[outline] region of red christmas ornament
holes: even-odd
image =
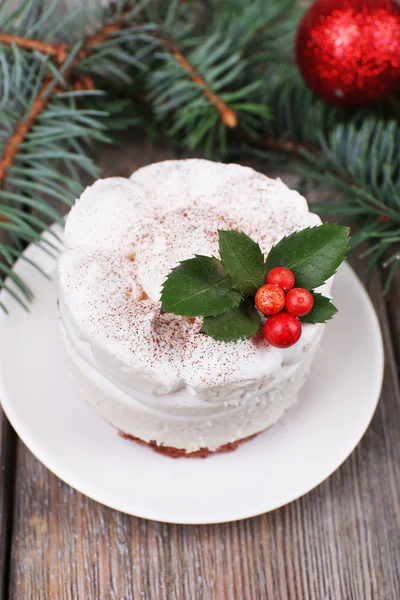
[[[329,102],[350,106],[362,106],[383,100],[400,88],[400,5],[394,0],[317,0],[306,13],[300,25],[297,36],[296,47],[297,62],[305,80],[315,92]]]
[[[287,348],[295,344],[300,339],[302,332],[302,326],[300,321],[295,317],[285,312],[282,312],[267,319],[263,329],[264,335],[269,344],[278,348]]]

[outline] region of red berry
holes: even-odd
[[[307,290],[303,288],[294,288],[290,290],[286,296],[285,307],[288,313],[296,317],[303,316],[310,312],[312,308],[314,303],[314,299],[311,293]]]
[[[264,335],[269,344],[278,348],[287,348],[295,344],[300,338],[302,331],[302,326],[300,321],[295,317],[285,312],[282,312],[269,318],[264,325]]]
[[[285,292],[287,292],[294,287],[295,282],[295,278],[293,272],[287,268],[278,266],[272,269],[268,274],[266,280],[267,284],[273,284],[277,285]]]
[[[275,285],[267,284],[259,288],[255,296],[255,302],[256,306],[260,311],[266,315],[273,315],[279,312],[284,308],[285,302],[285,297],[284,293],[281,288]]]

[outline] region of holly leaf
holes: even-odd
[[[299,319],[303,322],[316,324],[317,323],[323,323],[330,319],[338,312],[336,307],[332,303],[330,299],[326,297],[321,294],[313,292],[314,302],[313,307],[309,313]]]
[[[169,274],[163,286],[161,297],[162,311],[190,317],[218,315],[238,306],[241,300],[241,294],[233,289],[231,281],[226,277],[221,264],[215,257],[197,255],[193,258],[182,262]]]
[[[311,290],[320,286],[335,273],[338,267],[344,261],[348,248],[349,228],[332,224],[325,224],[295,232],[285,237],[275,246],[271,250],[267,257],[266,264],[267,273],[276,266],[282,266],[292,270],[296,280],[296,287],[302,287]]]
[[[249,339],[256,333],[260,326],[260,316],[251,300],[242,300],[239,306],[217,316],[209,317],[204,318],[201,332],[217,340],[227,342],[237,341],[241,339]]]
[[[265,283],[265,277],[264,258],[259,245],[244,233],[233,230],[219,231],[219,247],[222,264],[226,273],[231,280],[234,288],[238,289],[243,295],[255,295],[256,291]]]

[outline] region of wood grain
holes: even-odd
[[[0,407],[0,570],[0,599],[6,598],[9,580],[9,567],[11,536],[12,532],[13,518],[14,485],[15,469],[15,458],[17,443],[17,438],[14,432]]]
[[[371,284],[370,293],[382,324],[386,353],[386,372],[382,397],[372,424],[356,450],[340,469],[323,484],[301,499],[273,513],[234,523],[211,526],[184,526],[161,524],[127,516],[101,506],[76,492],[53,475],[19,442],[18,451],[15,510],[11,559],[10,598],[20,600],[123,600],[237,600],[398,600],[400,587],[400,503],[399,492],[400,470],[400,393],[387,308],[382,292],[381,280],[378,274]],[[139,166],[165,157],[165,149],[155,152],[150,143],[134,144],[123,150],[103,149],[99,158],[105,175],[117,174],[126,175]],[[398,308],[392,305],[391,322],[393,337],[400,340]]]
[[[392,333],[392,337],[397,361],[398,369],[400,364],[400,277],[396,277],[391,288],[390,294],[388,296],[389,318],[390,322],[390,326]]]

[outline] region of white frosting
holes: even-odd
[[[66,250],[59,261],[60,307],[65,343],[77,379],[103,415],[121,430],[141,439],[192,451],[204,447],[213,449],[264,429],[276,421],[293,402],[309,368],[324,326],[305,325],[299,342],[287,350],[272,348],[260,334],[253,339],[227,344],[199,334],[201,320],[160,313],[159,291],[170,270],[180,261],[196,254],[218,255],[217,229],[241,229],[258,241],[265,253],[284,235],[321,221],[309,211],[305,199],[278,180],[272,180],[246,167],[227,165],[200,160],[165,161],[141,169],[129,179],[113,178],[99,181],[85,191],[72,209],[66,223]]]

